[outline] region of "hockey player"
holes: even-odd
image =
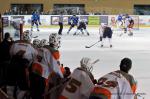
[[[60,64],[60,59],[59,61],[60,57],[60,51],[59,53],[60,44],[60,36],[56,33],[51,33],[49,37],[49,45],[44,46],[44,48],[48,49],[51,54],[56,61],[55,62],[55,66],[53,67],[54,73],[53,72],[50,78],[49,85],[50,86],[49,90],[50,90],[56,86],[59,85],[63,77],[63,73],[62,70],[61,72],[62,68]],[[48,96],[46,97],[49,97],[51,99],[57,99],[59,92],[59,90],[55,90],[55,91],[50,92]]]
[[[33,41],[33,45],[35,49],[38,48],[39,48],[40,42],[40,40],[38,39],[34,39]]]
[[[111,17],[110,24],[109,25],[111,26],[112,30],[114,30],[116,25],[116,21],[115,17]]]
[[[129,23],[128,28],[129,34],[127,35],[132,36],[133,36],[133,32],[132,32],[134,24],[134,20],[130,17],[128,17]]]
[[[98,85],[95,86],[93,91],[92,92],[89,99],[134,99],[136,88],[136,83],[132,75],[129,74],[129,70],[130,70],[132,66],[132,62],[131,59],[127,58],[125,58],[121,60],[120,66],[120,70],[119,70],[112,72],[109,73],[102,77],[98,80]]]
[[[126,32],[129,31],[129,34],[127,35],[132,36],[133,34],[132,30],[134,25],[134,20],[127,14],[123,16],[124,29],[124,33],[128,33]],[[119,35],[122,36],[124,34],[122,33]]]
[[[31,64],[32,62],[36,56],[37,54],[37,52],[33,47],[31,43],[31,34],[29,30],[27,30],[23,32],[23,40],[21,40],[15,41],[15,42],[12,46],[10,52],[10,53],[13,57],[14,54],[15,56],[17,52],[18,53],[20,51],[24,51],[25,52],[23,56],[25,58],[29,61],[30,61]]]
[[[33,31],[33,29],[34,23],[36,25],[37,29],[38,32],[39,30],[38,26],[41,25],[40,19],[40,15],[35,11],[32,13],[31,22],[31,31]]]
[[[80,19],[75,15],[71,16],[69,19],[69,23],[70,27],[67,33],[68,35],[69,33],[73,27],[78,25],[78,20]]]
[[[110,46],[111,49],[112,45],[112,41],[111,43],[112,36],[112,32],[113,33],[110,27],[105,23],[101,23],[101,25],[99,31],[101,44],[101,47],[103,47],[103,41],[104,41],[106,37],[108,37]]]
[[[91,92],[93,90],[94,84],[93,82],[94,78],[91,72],[91,69],[93,65],[90,58],[85,57],[81,59],[80,64],[81,66],[75,69],[71,75],[71,78],[64,87],[64,88],[59,98],[60,99],[88,99]]]
[[[120,13],[117,17],[116,21],[117,27],[118,29],[122,29],[123,23],[123,19],[121,14]]]
[[[31,64],[35,58],[37,54],[37,52],[32,46],[30,42],[31,42],[31,39],[29,35],[28,31],[25,31],[23,34],[23,40],[19,40],[14,42],[10,49],[10,54],[12,58],[10,64],[9,68],[8,66],[7,77],[8,75],[7,80],[7,85],[8,83],[7,90],[7,94],[11,97],[16,97],[12,95],[15,93],[17,96],[17,99],[22,99],[25,94],[27,91],[29,87],[29,82],[28,84],[29,76],[29,72],[28,70],[31,65]],[[15,87],[18,87],[17,91],[19,91],[20,92],[16,93],[15,92]]]
[[[78,24],[77,29],[73,35],[77,35],[75,34],[78,33],[79,29],[82,33],[83,34],[84,34],[83,29],[87,34],[89,37],[89,33],[86,28],[86,23],[84,19],[81,19]]]
[[[52,54],[53,55],[55,59],[59,61],[60,55],[58,48],[59,49],[60,48],[60,44],[61,40],[60,42],[60,36],[55,33],[51,33],[53,34],[50,34],[49,39],[49,45],[43,46],[48,49],[49,49]]]
[[[52,78],[52,76],[57,75],[61,77],[59,78],[63,78],[63,74],[61,73],[59,65],[51,52],[48,48],[49,47],[44,47],[45,45],[47,46],[49,45],[46,45],[47,43],[45,39],[44,39],[42,41],[41,39],[40,45],[42,47],[38,49],[38,55],[37,59],[33,62],[32,69],[31,84],[31,88],[32,92],[31,90],[32,99],[44,99],[45,88],[47,88],[49,83]],[[52,87],[51,85],[50,87]]]

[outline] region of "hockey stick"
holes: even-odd
[[[40,37],[36,35],[37,36],[33,36],[33,34],[31,30],[30,32],[30,37],[32,38],[36,38]]]
[[[0,98],[3,99],[9,99],[10,98],[1,88],[0,90]]]
[[[93,62],[91,63],[94,64],[100,61],[98,58],[97,60],[96,60]]]
[[[97,61],[96,59],[93,63],[92,61],[92,65],[89,69],[92,73],[93,69],[93,65],[100,61],[98,58]]]
[[[31,37],[34,38],[38,38],[40,36],[33,36],[35,37]]]
[[[101,41],[98,41],[93,44],[89,46],[85,46],[85,48],[90,48],[95,45],[99,42]]]

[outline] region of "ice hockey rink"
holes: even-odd
[[[60,50],[61,56],[60,60],[63,65],[71,68],[71,72],[72,70],[79,66],[81,58],[84,57],[90,57],[93,61],[97,59],[100,59],[100,61],[94,65],[93,70],[92,72],[96,79],[97,79],[106,74],[112,71],[119,69],[119,65],[122,58],[127,57],[131,58],[133,62],[133,65],[131,70],[130,73],[136,78],[138,86],[137,91],[139,93],[142,97],[140,98],[138,99],[143,99],[144,96],[144,99],[148,99],[149,99],[150,95],[150,85],[149,87],[150,81],[150,53],[150,29],[146,28],[140,28],[139,30],[135,30],[133,36],[129,36],[125,34],[120,37],[119,34],[124,31],[114,31],[112,41],[113,47],[109,48],[108,42],[107,38],[102,49],[100,46],[101,44],[100,42],[94,46],[90,48],[85,48],[85,46],[89,46],[98,41],[99,39],[99,32],[98,28],[93,27],[89,27],[87,30],[89,31],[90,35],[91,36],[87,36],[85,33],[83,36],[80,32],[78,35],[73,36],[73,32],[77,29],[73,28],[68,36],[67,33],[68,28],[64,28],[63,31],[61,38],[61,46]],[[33,33],[33,37],[38,35],[38,39],[48,39],[50,33],[56,33],[58,32],[58,28],[40,28],[40,31],[38,32],[37,33],[36,28]],[[28,28],[23,29],[27,31]]]

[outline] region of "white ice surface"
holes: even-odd
[[[88,46],[98,41],[99,39],[98,28],[88,28],[89,33],[90,31],[90,36],[82,35],[78,35],[74,36],[72,35],[76,29],[72,29],[69,35],[66,33],[68,29],[64,27],[63,33],[61,41],[61,46],[60,50],[61,54],[61,58],[60,61],[66,66],[70,67],[72,71],[77,67],[79,66],[79,61],[80,61],[82,57],[86,56],[92,58],[93,60],[100,59],[100,62],[96,63],[94,67],[93,72],[92,72],[97,79],[106,74],[112,71],[119,69],[120,60],[125,57],[127,57],[131,58],[133,62],[133,66],[130,72],[136,79],[138,83],[138,88],[137,92],[143,94],[142,96],[146,99],[150,99],[150,49],[150,29],[142,29],[134,31],[134,36],[132,37],[127,36],[127,34],[124,35],[120,37],[118,36],[121,31],[114,31],[113,37],[112,39],[113,47],[111,48],[110,49],[108,43],[105,43],[105,44],[104,48],[101,48],[99,43],[91,48],[85,48],[86,44]],[[35,36],[39,35],[38,39],[44,39],[42,38],[48,39],[50,33],[57,33],[59,29],[53,28],[46,29],[41,27],[40,32],[36,32],[36,30],[34,30],[33,35]]]

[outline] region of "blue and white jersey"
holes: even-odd
[[[34,12],[32,15],[31,20],[34,21],[40,21],[40,15],[38,13]]]
[[[71,16],[69,19],[69,23],[76,25],[78,24],[79,18],[76,16]]]
[[[117,20],[118,21],[122,21],[123,17],[122,19],[122,15],[118,15]]]

